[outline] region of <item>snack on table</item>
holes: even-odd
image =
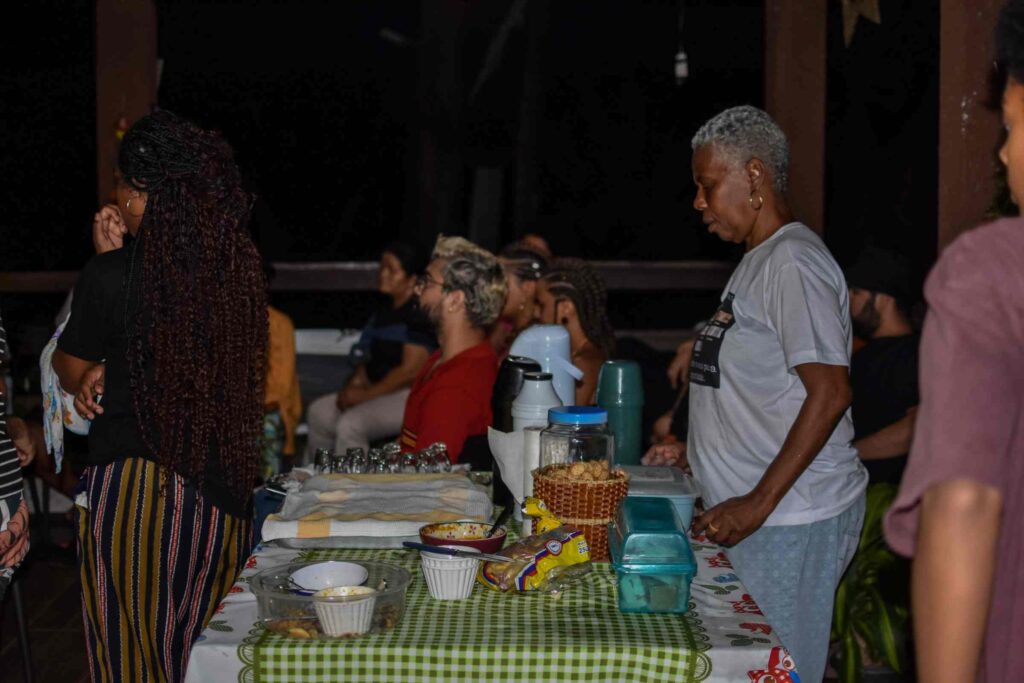
[[[608,560],[607,525],[613,518],[618,502],[627,495],[629,487],[629,475],[620,468],[609,468],[605,460],[566,464],[550,465],[533,470],[533,495],[544,500],[551,511],[566,523],[583,532],[588,541],[591,561],[602,562]]]
[[[546,476],[562,480],[589,481],[607,481],[620,476],[617,470],[611,470],[607,460],[595,460],[593,461],[584,461],[568,464],[550,465],[543,470]]]
[[[524,503],[523,508],[524,514],[534,518],[533,528],[537,534],[541,534],[547,531],[557,528],[562,525],[561,521],[551,512],[543,500],[533,497],[528,497]]]
[[[321,626],[319,619],[311,616],[289,617],[268,619],[263,622],[268,630],[279,635],[293,638],[304,639],[331,640],[346,640],[360,637],[364,634],[348,633],[338,636],[332,636],[325,632]],[[383,632],[394,628],[400,620],[402,615],[400,610],[394,605],[385,605],[376,612],[373,619],[372,632]]]
[[[498,554],[510,557],[506,563],[490,562],[482,563],[478,575],[478,581],[491,588],[502,591],[529,591],[536,590],[550,592],[559,591],[568,580],[589,570],[589,547],[586,539],[578,529],[563,524],[549,512],[543,502],[535,498],[527,498],[524,508],[525,513],[536,518],[535,527],[539,532],[507,547]]]

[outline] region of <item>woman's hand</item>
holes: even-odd
[[[641,463],[647,466],[675,466],[689,472],[686,449],[686,443],[677,443],[663,443],[652,446],[642,458]]]
[[[85,371],[81,380],[79,390],[75,396],[74,406],[79,415],[90,420],[95,419],[96,415],[103,413],[103,408],[98,404],[104,390],[105,364],[99,363]]]
[[[704,532],[709,540],[726,547],[735,545],[760,528],[774,507],[765,499],[753,492],[742,496],[731,498],[696,516],[691,529],[696,536]]]
[[[31,431],[21,418],[9,417],[7,420],[7,431],[16,449],[18,461],[20,467],[27,467],[34,459],[36,452],[36,444]]]
[[[689,339],[678,346],[675,358],[672,360],[666,374],[673,389],[688,382],[690,365],[692,358],[695,341],[695,339]]]
[[[94,247],[97,254],[103,253],[121,248],[123,244],[124,235],[127,234],[127,229],[118,207],[112,204],[103,206],[95,215],[93,221],[92,235]]]

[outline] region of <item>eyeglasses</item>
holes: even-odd
[[[431,277],[429,273],[425,273],[417,277],[415,285],[415,292],[421,293],[430,285],[443,286],[443,282],[436,280]]]

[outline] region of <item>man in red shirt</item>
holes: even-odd
[[[400,440],[403,451],[419,450],[436,442],[445,442],[451,460],[457,463],[467,437],[485,433],[492,420],[490,400],[498,368],[497,358],[488,338],[489,329],[503,308],[507,292],[507,281],[500,263],[491,253],[461,238],[455,237],[439,237],[431,261],[416,287],[420,306],[434,325],[440,346],[427,360],[415,380],[406,403]]]

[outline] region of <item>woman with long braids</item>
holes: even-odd
[[[112,225],[111,233],[127,233],[123,247],[94,257],[84,268],[76,285],[71,315],[52,361],[65,390],[76,395],[76,409],[91,420],[88,463],[84,478],[84,504],[78,508],[80,568],[89,659],[93,681],[177,681],[183,679],[191,647],[248,556],[251,492],[256,474],[262,419],[268,329],[266,287],[262,264],[246,228],[252,198],[243,189],[231,149],[218,133],[205,131],[166,111],[158,111],[138,121],[126,134],[120,148],[117,205],[104,207],[100,217]]]
[[[613,354],[615,346],[614,332],[607,314],[607,297],[605,285],[600,275],[584,261],[576,258],[561,258],[555,260],[547,274],[541,279],[537,292],[538,319],[542,323],[564,325],[569,332],[572,361],[585,375],[576,384],[576,405],[589,405],[594,402],[600,368]]]

